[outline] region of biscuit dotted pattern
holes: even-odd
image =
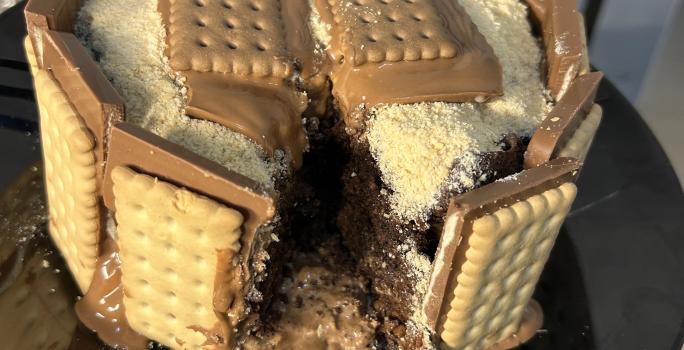
[[[461,270],[450,283],[455,286],[449,309],[441,333],[444,349],[485,349],[517,331],[525,307],[529,301],[560,228],[576,195],[576,186],[572,183],[566,183],[475,220],[473,224],[472,234],[467,238],[469,244]]]
[[[458,45],[444,24],[433,1],[427,0],[328,0],[333,16],[334,25],[342,28],[338,29],[344,37],[341,44],[347,59],[352,59],[355,66],[371,63],[426,60],[440,58],[454,58],[458,53]]]
[[[237,253],[240,247],[241,226],[244,219],[239,212],[207,198],[144,174],[138,173],[127,167],[118,166],[112,172],[115,200],[118,240],[122,265],[122,282],[125,293],[126,316],[132,328],[143,335],[167,345],[183,344],[182,348],[201,349],[208,338],[202,333],[189,328],[209,330],[226,321],[214,311],[215,279],[219,274],[229,280],[237,274]],[[218,252],[224,250],[236,252],[235,259],[226,266],[217,266]],[[233,300],[234,295],[227,295],[228,301]],[[222,334],[224,341],[230,335]]]
[[[288,57],[285,45],[284,23],[282,19],[280,0],[171,0],[170,6],[168,35],[170,62],[172,68],[179,71],[190,70],[201,72],[232,73],[247,76],[287,78],[294,72],[293,62]]]
[[[81,290],[86,292],[92,280],[98,254],[98,245],[100,238],[100,212],[98,198],[96,175],[95,141],[93,136],[71,105],[67,97],[47,71],[37,70],[34,76],[34,80],[40,117],[41,138],[45,168],[45,183],[48,203],[49,223],[49,232],[59,250],[64,257]]]
[[[67,349],[70,343],[72,335],[77,323],[76,317],[73,311],[73,297],[68,289],[64,288],[60,282],[61,276],[53,272],[53,268],[43,268],[41,265],[43,258],[41,254],[36,254],[23,263],[25,268],[12,285],[0,295],[0,310],[4,310],[0,316],[0,328],[3,332],[2,349]],[[10,242],[14,246],[15,242]]]
[[[590,112],[585,119],[580,125],[573,135],[563,148],[558,151],[557,157],[570,157],[575,158],[581,161],[585,160],[599,126],[602,119],[602,109],[599,105],[594,104]]]

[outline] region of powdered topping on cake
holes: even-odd
[[[230,130],[214,122],[191,118],[184,114],[187,91],[180,76],[173,74],[168,65],[168,59],[164,56],[165,34],[160,15],[157,11],[157,1],[149,0],[140,1],[132,0],[111,1],[105,0],[91,0],[84,3],[76,23],[77,33],[86,46],[94,51],[103,70],[126,101],[126,120],[218,163],[233,171],[250,178],[269,188],[273,188],[275,178],[284,168],[282,161],[269,159],[261,148],[242,134]]]
[[[538,69],[542,54],[536,39],[532,36],[526,6],[516,0],[460,0],[460,2],[494,50],[503,68],[503,96],[484,104],[468,103],[429,103],[380,105],[371,109],[367,132],[368,141],[386,184],[394,191],[391,196],[393,210],[402,219],[425,219],[433,207],[438,203],[442,191],[458,186],[465,190],[472,188],[476,185],[470,177],[474,172],[480,154],[501,149],[500,141],[505,134],[529,135],[543,119],[549,108],[543,83]],[[446,183],[450,172],[457,162],[463,170],[452,182]]]

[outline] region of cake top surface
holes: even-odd
[[[262,148],[242,134],[229,130],[214,122],[189,117],[184,113],[188,94],[182,78],[171,71],[164,52],[166,32],[162,24],[161,16],[157,10],[157,1],[152,0],[138,1],[127,0],[114,2],[101,0],[89,0],[83,5],[76,23],[77,34],[83,40],[85,45],[97,53],[100,66],[125,100],[127,121],[133,123],[255,181],[268,188],[273,188],[275,178],[284,166],[279,160],[267,157]],[[130,11],[134,6],[138,11]]]
[[[479,158],[483,153],[500,150],[502,138],[507,134],[530,135],[549,110],[547,96],[539,71],[542,53],[538,43],[532,34],[527,14],[527,7],[517,0],[458,0],[495,52],[503,68],[503,95],[484,104],[432,102],[412,104],[400,104],[382,105],[372,108],[366,134],[373,154],[382,173],[383,180],[393,191],[391,199],[394,212],[403,219],[425,218],[439,201],[444,191],[463,191],[473,188],[481,171],[478,167]],[[453,175],[452,170],[458,163],[460,170]]]

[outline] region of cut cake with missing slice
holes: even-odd
[[[443,253],[457,213],[453,206],[470,193],[496,193],[487,197],[497,204],[532,196],[547,197],[548,188],[523,181],[531,177],[552,184],[558,174],[543,171],[561,156],[584,157],[600,120],[600,108],[592,103],[601,74],[587,72],[581,18],[571,0],[550,0],[528,4],[517,0],[427,0],[423,1],[323,0],[299,1],[121,0],[30,0],[25,10],[31,43],[26,50],[36,58],[36,92],[42,104],[43,139],[55,147],[44,148],[46,166],[52,234],[85,296],[77,306],[81,320],[110,344],[139,348],[151,340],[173,348],[233,348],[261,327],[284,264],[307,243],[306,233],[292,226],[336,224],[360,271],[371,280],[372,316],[380,320],[375,346],[391,348],[503,348],[516,345],[506,339],[538,327],[539,318],[522,318],[521,307],[540,313],[529,298],[564,214],[536,240],[527,242],[532,250],[543,241],[536,261],[516,261],[516,271],[498,271],[479,287],[467,285],[456,271],[467,263],[456,247],[446,261]],[[498,306],[493,299],[462,298],[462,291],[479,292],[534,269],[514,302]],[[565,180],[563,206],[537,206],[527,225],[543,225],[549,217],[544,210],[566,211],[572,201]],[[92,316],[114,305],[121,305],[117,326]],[[81,132],[78,138],[58,132],[49,121],[65,119]],[[488,322],[487,327],[453,326],[454,320],[466,317]],[[513,248],[495,251],[492,244],[482,246],[478,254],[512,254]],[[496,180],[506,177],[510,190],[498,193]],[[72,179],[88,170],[89,187]],[[104,264],[119,271],[116,278],[95,271],[107,271]],[[65,215],[63,207],[94,209]],[[510,320],[500,320],[493,309],[508,313]],[[567,159],[571,169],[575,173],[581,164]],[[73,231],[74,221],[90,229]],[[71,162],[74,155],[92,162]],[[510,290],[502,288],[490,295],[503,295]],[[488,266],[489,262],[477,260],[473,266]],[[116,295],[100,304],[103,295]],[[110,265],[114,256],[121,265]]]

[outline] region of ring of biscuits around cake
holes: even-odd
[[[104,147],[105,139],[74,106],[63,86],[46,67],[43,46],[48,31],[67,29],[72,21],[61,15],[78,6],[77,1],[65,0],[58,3],[52,17],[28,16],[32,43],[26,47],[30,60],[39,66],[34,75],[42,127],[51,234],[83,292],[88,290],[102,239],[100,183],[112,183],[112,205],[108,205],[116,214],[128,322],[137,332],[167,345],[191,348],[230,344],[234,319],[228,319],[224,306],[238,298],[241,244],[254,227],[267,221],[273,215],[272,198],[250,185],[244,187],[249,196],[262,196],[263,209],[271,214],[256,216],[234,199],[216,195],[175,171],[145,170],[145,164],[125,158],[98,178],[96,147]],[[448,264],[456,269],[443,287],[434,326],[441,337],[443,348],[487,348],[515,334],[558,231],[576,193],[572,178],[543,191],[529,194],[515,204],[498,207],[472,221],[472,230],[461,232],[466,243],[453,252]],[[279,1],[221,2],[170,0],[170,62],[176,69],[284,78],[291,75],[295,67],[286,62],[272,59],[286,52],[282,27]],[[584,39],[581,26],[561,14],[574,10],[566,0],[551,0],[535,8],[547,42],[557,42],[573,50],[556,50],[547,45],[549,87],[560,103],[565,98],[575,109],[573,113],[557,110],[559,120],[566,122],[555,133],[546,136],[543,126],[533,135],[525,162],[530,171],[547,165],[558,157],[572,156],[583,161],[601,120],[601,108],[593,103],[600,76],[589,75],[584,42],[579,47],[571,41]],[[373,63],[457,58],[459,53],[449,32],[438,25],[434,2],[399,2],[390,10],[384,2],[357,1],[358,8],[345,9],[345,1],[328,0],[336,26],[354,29],[354,36],[341,36],[343,50],[355,66]],[[187,158],[182,167],[237,183],[237,178],[218,173],[204,160]],[[154,145],[154,138],[130,132],[129,136]],[[589,93],[580,101],[572,98],[573,88]],[[119,120],[100,120],[101,125],[113,125]],[[577,76],[591,80],[586,87]],[[381,11],[362,11],[364,5]],[[342,15],[344,11],[355,11],[352,17]],[[447,241],[440,243],[440,249],[446,250]],[[193,16],[182,16],[188,10]],[[489,184],[481,190],[492,190]]]

